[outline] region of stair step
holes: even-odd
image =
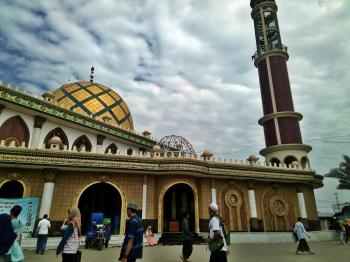
[[[182,243],[182,238],[181,233],[163,233],[158,242],[161,245],[181,245]],[[197,234],[193,234],[195,235],[192,238],[192,243],[196,245],[203,244],[205,244],[206,243],[204,239]]]

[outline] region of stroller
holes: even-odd
[[[102,250],[105,242],[104,233],[104,225],[97,225],[96,222],[93,221],[91,225],[90,229],[87,233],[85,241],[85,247],[86,249],[91,248],[95,248],[99,250]]]

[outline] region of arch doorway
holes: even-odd
[[[18,181],[14,180],[15,181],[8,181],[3,184],[0,189],[0,198],[22,198],[24,193],[24,188],[22,184]]]
[[[121,196],[119,192],[115,187],[110,184],[106,183],[97,183],[90,186],[84,190],[79,199],[78,206],[81,212],[82,224],[82,234],[86,234],[88,228],[91,224],[92,213],[103,213],[103,218],[110,218],[111,220],[112,234],[120,234],[120,229],[121,213],[122,201]]]
[[[190,226],[190,231],[195,231],[195,217],[196,219],[195,208],[194,193],[191,187],[184,183],[180,183],[172,186],[167,190],[164,196],[163,201],[163,232],[177,232],[181,230],[182,212],[189,212],[190,216],[189,222]]]

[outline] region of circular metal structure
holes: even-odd
[[[180,153],[183,155],[192,156],[196,156],[193,146],[184,138],[180,136],[174,135],[164,136],[159,142],[159,145],[161,148],[163,152],[173,152]]]

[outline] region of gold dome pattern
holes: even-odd
[[[106,117],[110,119],[110,123],[125,129],[133,130],[133,120],[131,114],[127,105],[121,97],[113,90],[101,84],[88,82],[74,82],[76,83],[65,84],[53,92],[54,98],[59,104],[69,108],[69,109],[79,113],[85,113],[99,119]]]

